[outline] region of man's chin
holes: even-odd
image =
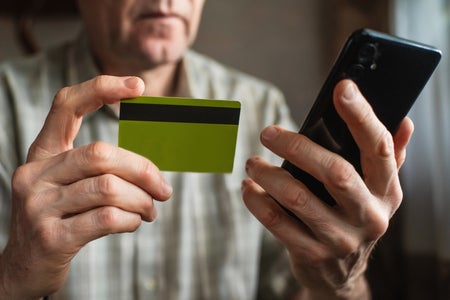
[[[170,64],[178,62],[184,55],[187,49],[187,46],[179,46],[187,44],[184,42],[177,42],[155,41],[148,41],[142,48],[141,52],[149,64],[153,65],[158,66],[166,64]]]

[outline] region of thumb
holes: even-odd
[[[144,84],[142,80],[137,77],[119,77],[102,75],[80,84],[69,87],[62,88],[56,95],[42,129],[29,149],[27,160],[28,162],[45,158],[50,157],[73,148],[73,142],[80,128],[83,116],[90,112],[98,109],[104,105],[116,103],[121,99],[135,97],[142,95],[144,88]]]

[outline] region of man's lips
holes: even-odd
[[[149,13],[144,13],[139,15],[138,18],[139,20],[146,19],[166,19],[175,18],[179,18],[181,17],[177,14],[173,13],[153,12],[147,12]]]

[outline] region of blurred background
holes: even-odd
[[[301,124],[343,43],[349,34],[357,28],[366,27],[399,35],[439,47],[444,53],[440,66],[409,115],[414,121],[416,130],[409,147],[407,160],[401,172],[405,198],[399,211],[392,220],[388,234],[381,240],[373,255],[374,263],[369,266],[369,276],[374,278],[374,299],[447,299],[450,294],[450,186],[447,181],[450,176],[450,85],[449,81],[450,65],[446,55],[449,48],[450,28],[449,23],[449,0],[269,0],[208,0],[197,40],[193,48],[227,64],[276,84],[285,94],[295,120]],[[42,0],[2,0],[0,4],[0,60],[31,54],[73,37],[80,28],[74,1]]]

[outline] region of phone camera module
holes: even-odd
[[[372,43],[368,43],[363,45],[363,47],[359,50],[358,59],[359,63],[366,64],[366,63],[373,64],[378,55],[378,48],[376,44]]]
[[[351,78],[349,79],[355,80],[359,78],[364,72],[366,68],[361,64],[353,64],[347,71],[346,73],[346,77]]]

